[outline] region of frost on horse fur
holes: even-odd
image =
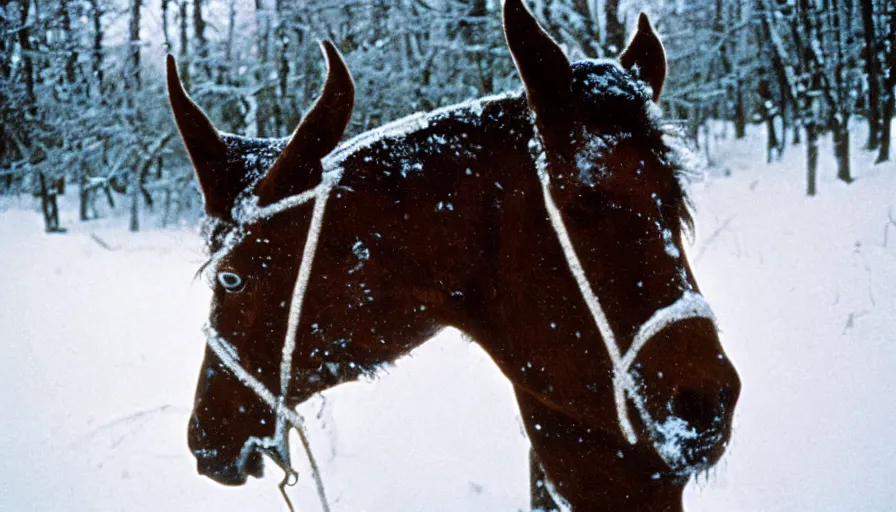
[[[690,218],[681,184],[680,156],[660,128],[656,105],[665,75],[665,55],[645,16],[621,60],[570,62],[518,0],[508,0],[504,7],[504,31],[525,92],[496,96],[406,118],[338,145],[352,109],[352,80],[335,48],[325,43],[329,74],[321,96],[288,141],[260,142],[218,133],[180,87],[172,61],[169,68],[169,92],[175,117],[196,171],[213,225],[208,233],[214,294],[208,328],[209,345],[198,384],[188,438],[200,472],[224,484],[238,485],[262,471],[259,449],[284,466],[289,464],[285,430],[302,422],[291,409],[317,392],[369,373],[403,355],[446,326],[458,327],[485,349],[512,384],[534,452],[558,500],[575,510],[678,510],[687,478],[717,462],[726,447],[740,383],[720,344],[712,315],[698,288],[681,245]],[[282,147],[267,171],[258,171],[258,162],[273,160],[245,154]]]

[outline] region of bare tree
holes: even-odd
[[[891,130],[892,121],[896,104],[896,44],[892,37],[896,32],[896,0],[887,0],[884,4],[888,29],[881,32],[887,37],[881,39],[882,52],[886,57],[886,64],[883,75],[883,96],[881,142],[877,159],[878,163],[889,160],[890,156]]]
[[[330,38],[343,52],[356,78],[358,94],[350,135],[418,110],[427,110],[472,97],[519,86],[502,37],[499,3],[485,0],[371,0],[300,2],[282,0],[226,1],[224,13],[214,13],[208,0],[159,0],[160,24],[148,23],[144,0],[3,0],[4,17],[0,18],[0,78],[4,100],[0,104],[0,190],[40,190],[39,175],[43,174],[48,201],[59,177],[66,177],[80,189],[82,220],[102,215],[102,195],[113,209],[116,190],[128,195],[130,211],[139,212],[160,201],[168,212],[189,212],[199,201],[186,184],[192,179],[187,156],[175,146],[161,148],[143,175],[144,158],[169,125],[157,60],[166,52],[177,52],[185,85],[223,129],[260,136],[288,135],[313,100],[325,72],[315,49],[316,40]],[[534,10],[575,60],[584,56],[613,56],[625,45],[626,23],[646,8],[663,38],[672,70],[663,93],[663,108],[686,126],[696,144],[717,119],[727,123],[742,138],[751,124],[764,123],[769,161],[780,155],[787,140],[806,144],[807,193],[817,193],[819,140],[830,135],[835,142],[838,177],[851,181],[849,123],[867,112],[869,150],[878,145],[878,161],[888,160],[894,107],[896,0],[714,0],[710,2],[623,2],[619,0],[529,0]]]
[[[128,47],[129,61],[127,70],[128,80],[126,83],[131,87],[138,89],[141,87],[141,72],[140,68],[141,44],[140,36],[141,18],[141,14],[143,0],[130,0],[129,12]]]
[[[619,18],[619,0],[605,0],[604,8],[606,30],[603,47],[605,55],[610,57],[618,55],[624,49],[625,39],[625,26]]]
[[[874,21],[874,3],[869,1],[862,1],[861,7],[864,41],[864,56],[866,76],[868,86],[867,105],[867,117],[869,132],[866,148],[870,150],[877,149],[880,144],[881,106],[879,53],[877,49],[877,34]]]

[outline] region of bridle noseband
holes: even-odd
[[[621,353],[613,331],[597,296],[593,290],[570,238],[561,214],[550,192],[550,180],[547,157],[543,149],[541,138],[536,129],[529,146],[535,160],[545,204],[552,227],[562,248],[566,261],[599,331],[611,361],[613,372],[612,382],[619,426],[626,440],[633,445],[637,443],[637,437],[629,417],[626,395],[632,401],[646,427],[652,430],[656,423],[647,410],[643,398],[630,372],[638,353],[657,334],[670,325],[691,318],[704,318],[716,325],[715,317],[704,297],[691,289],[690,284],[684,281],[685,289],[682,296],[672,304],[655,312],[639,329],[626,353]],[[659,453],[668,464],[667,456]]]

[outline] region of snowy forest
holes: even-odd
[[[41,198],[47,232],[61,231],[55,197],[74,186],[79,192],[79,216],[82,222],[113,211],[129,214],[131,231],[140,229],[142,216],[151,211],[162,225],[196,217],[200,208],[188,160],[177,139],[164,90],[162,64],[165,53],[177,55],[188,90],[221,130],[252,136],[285,137],[292,131],[320,88],[323,65],[316,43],[322,38],[333,40],[344,55],[357,83],[357,100],[348,136],[415,112],[520,86],[501,32],[499,4],[496,0],[368,0],[301,2],[262,0],[3,0],[0,21],[0,194],[34,194]],[[617,56],[639,12],[650,14],[667,48],[670,72],[662,103],[668,122],[681,124],[696,147],[708,141],[711,120],[730,121],[735,139],[743,137],[748,123],[767,125],[766,160],[775,161],[789,144],[804,147],[806,194],[817,193],[818,137],[832,134],[839,180],[851,182],[850,126],[867,122],[869,132],[862,146],[880,162],[890,159],[890,122],[894,112],[896,0],[665,0],[539,0],[530,4],[542,24],[559,39],[572,59]]]

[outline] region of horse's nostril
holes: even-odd
[[[711,429],[723,411],[720,410],[724,401],[718,402],[711,400],[707,400],[703,394],[694,390],[685,389],[679,392],[673,403],[674,413],[678,416],[685,420],[699,431],[705,431]]]

